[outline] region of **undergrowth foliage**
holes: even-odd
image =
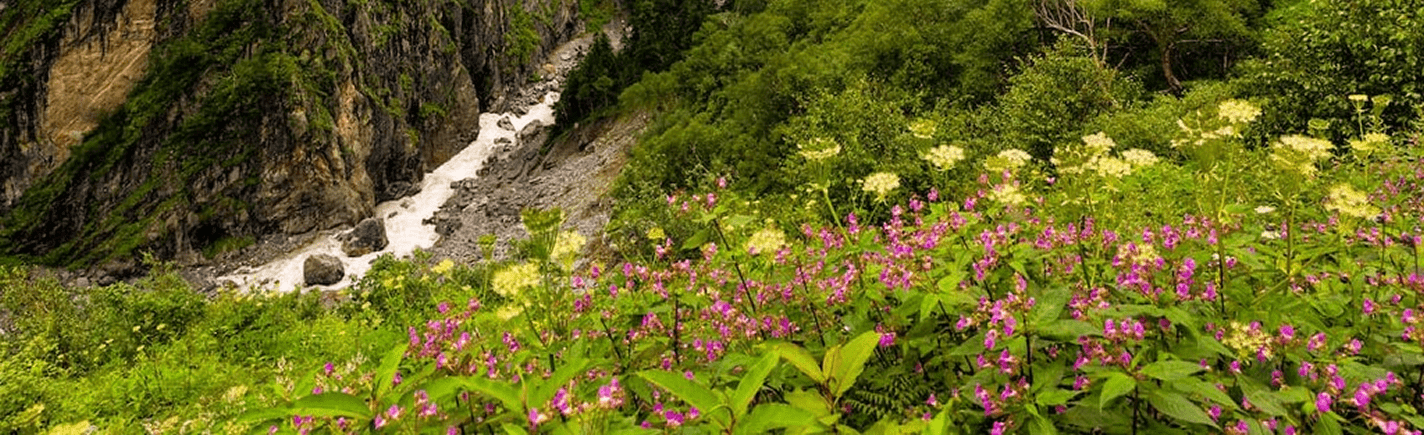
[[[1400,146],[1391,151],[1347,149],[1303,136],[1286,136],[1267,149],[1243,148],[1239,131],[1261,113],[1252,104],[1232,99],[1180,126],[1180,161],[1163,160],[1143,150],[1116,150],[1110,137],[1095,134],[1062,151],[1056,174],[1011,150],[983,161],[992,170],[954,197],[936,190],[887,203],[888,173],[866,176],[867,197],[833,225],[785,224],[755,216],[755,205],[720,179],[710,191],[668,195],[665,207],[690,232],[676,241],[663,227],[649,227],[639,245],[648,248],[643,259],[571,270],[551,253],[559,243],[556,215],[525,213],[531,227],[530,258],[514,265],[495,265],[490,290],[439,303],[436,316],[407,330],[407,342],[392,348],[375,364],[329,363],[299,383],[291,403],[248,413],[237,421],[282,432],[591,433],[627,432],[1054,433],[1058,432],[1419,433],[1424,386],[1423,277],[1418,256],[1424,171],[1411,139],[1382,139]],[[1151,204],[1135,186],[1174,172],[1203,186],[1191,213],[1159,216],[1149,223],[1127,208]],[[963,162],[945,147],[924,157],[937,171]],[[1244,191],[1234,179],[1269,176],[1262,191]],[[877,223],[859,217],[878,206],[886,213]]]

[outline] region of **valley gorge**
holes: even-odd
[[[0,254],[56,266],[92,267],[119,278],[141,273],[140,252],[187,266],[208,263],[237,249],[275,239],[351,225],[373,215],[377,203],[411,194],[422,176],[453,157],[480,134],[480,113],[514,110],[534,103],[522,88],[554,72],[543,60],[557,47],[584,31],[577,2],[569,0],[340,1],[266,0],[69,0],[57,5],[22,2],[0,9],[6,44],[0,62],[0,212]]]

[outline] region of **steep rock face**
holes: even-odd
[[[578,32],[577,1],[561,0],[68,0],[55,9],[32,0],[0,10],[0,23],[17,29],[3,34],[5,45],[29,48],[0,53],[0,85],[0,152],[0,251],[52,263],[82,265],[124,260],[140,249],[188,263],[201,261],[200,253],[246,244],[264,234],[303,232],[352,224],[369,215],[375,202],[398,196],[423,173],[453,156],[477,134],[479,111],[506,109],[518,86],[543,67],[529,62]]]

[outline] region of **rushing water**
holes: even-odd
[[[281,291],[289,291],[304,283],[303,264],[310,255],[329,254],[342,260],[346,273],[343,280],[333,285],[312,287],[331,289],[347,287],[370,269],[370,263],[381,255],[389,253],[399,258],[409,256],[417,249],[429,249],[439,238],[434,225],[423,224],[453,195],[452,182],[474,177],[485,161],[497,148],[496,141],[503,137],[517,142],[516,133],[535,120],[551,126],[554,120],[552,106],[559,96],[555,92],[545,96],[538,105],[530,107],[524,116],[518,116],[513,113],[491,114],[487,113],[480,116],[480,132],[478,138],[458,154],[423,178],[420,192],[411,196],[381,203],[376,206],[374,216],[383,218],[389,243],[384,250],[357,257],[346,257],[336,236],[347,231],[329,231],[319,235],[310,243],[260,266],[240,268],[229,275],[218,277],[219,282],[230,281],[242,289],[269,288]],[[515,128],[508,130],[498,127],[498,120],[508,116]]]

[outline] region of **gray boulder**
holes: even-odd
[[[331,285],[340,282],[344,276],[344,267],[340,260],[334,256],[323,254],[316,254],[308,257],[304,263],[304,280],[306,285]]]
[[[368,218],[363,220],[350,232],[342,236],[342,250],[348,257],[358,257],[366,254],[384,249],[388,244],[388,240],[382,219],[376,218]]]

